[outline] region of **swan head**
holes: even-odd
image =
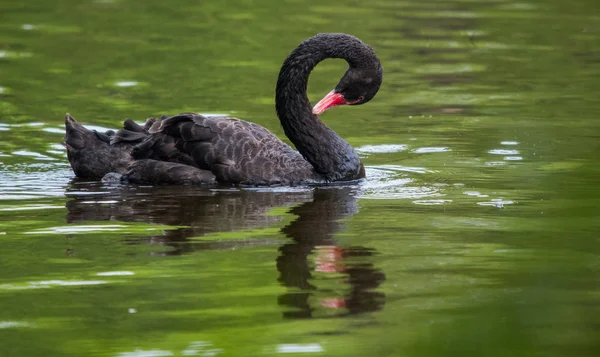
[[[337,86],[313,107],[312,114],[319,115],[331,108],[341,105],[358,105],[366,103],[374,97],[380,88],[382,81],[382,67],[380,65],[364,68],[360,68],[350,67],[342,77]]]

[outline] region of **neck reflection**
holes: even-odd
[[[374,267],[369,258],[378,253],[372,249],[360,246],[343,246],[335,236],[346,224],[340,221],[357,213],[358,209],[356,203],[357,199],[351,189],[345,188],[315,189],[313,201],[301,204],[290,211],[299,217],[281,231],[292,240],[279,248],[280,255],[277,259],[277,268],[280,274],[278,281],[290,290],[278,298],[280,305],[291,308],[283,313],[285,318],[308,318],[328,316],[341,316],[381,310],[385,303],[385,294],[374,291],[385,279],[384,273]]]

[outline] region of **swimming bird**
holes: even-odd
[[[358,180],[365,177],[364,167],[351,145],[326,125],[319,117],[324,111],[339,105],[360,105],[368,102],[376,95],[382,82],[383,68],[373,48],[352,35],[338,33],[321,33],[305,40],[297,46],[285,60],[279,72],[275,94],[276,111],[285,134],[294,145],[296,151],[262,126],[236,118],[203,116],[195,113],[186,113],[158,118],[149,118],[142,127],[129,119],[124,122],[123,130],[102,132],[87,129],[67,113],[65,121],[66,129],[65,143],[70,164],[77,177],[94,180],[116,177],[122,181],[147,184],[203,184],[224,183],[248,185],[290,185]],[[328,58],[341,58],[347,61],[348,68],[334,89],[313,107],[306,96],[309,74],[317,64]]]

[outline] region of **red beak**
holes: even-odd
[[[319,115],[331,108],[336,106],[350,104],[348,101],[346,101],[342,95],[333,91],[331,91],[321,100],[314,106],[312,111],[314,115]]]

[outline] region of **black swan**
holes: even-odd
[[[106,177],[134,183],[153,184],[210,184],[214,182],[253,185],[288,185],[357,180],[365,177],[365,170],[358,156],[350,145],[322,122],[318,116],[329,108],[340,105],[357,105],[366,103],[374,97],[382,82],[382,66],[373,49],[355,37],[347,34],[322,33],[303,41],[284,61],[278,77],[276,91],[276,111],[286,135],[299,151],[294,150],[262,126],[235,118],[207,117],[193,113],[185,113],[169,117],[149,118],[143,127],[127,119],[122,130],[103,133],[86,129],[67,113],[65,142],[69,161],[76,176],[87,179],[102,179]],[[306,93],[309,74],[318,63],[327,58],[344,58],[350,65],[335,88],[312,109]]]

